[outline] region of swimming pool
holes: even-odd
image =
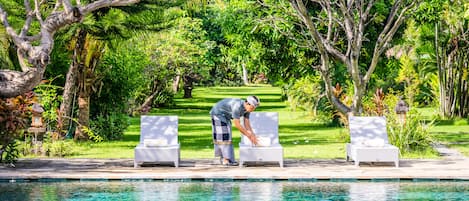
[[[157,181],[151,180],[131,180],[108,181],[104,180],[86,180],[70,181],[44,180],[32,182],[19,180],[0,182],[0,200],[8,200],[12,201],[19,200],[66,200],[70,201],[119,200],[162,200],[166,201],[181,200],[235,200],[246,201],[269,200],[358,200],[362,201],[371,200],[375,201],[384,200],[469,200],[469,181],[465,180],[460,181],[418,180],[367,180],[363,181],[331,180],[324,181],[316,180],[293,180],[289,181],[263,180],[251,180],[235,181],[213,180],[208,179],[200,181],[182,180]]]

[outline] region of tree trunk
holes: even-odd
[[[355,89],[354,94],[352,100],[352,105],[351,112],[356,115],[358,115],[362,113],[362,100],[365,93],[365,88],[360,86],[356,84],[355,83],[354,88],[355,86],[354,91]]]
[[[192,98],[193,83],[193,79],[192,76],[188,75],[184,75],[183,78],[184,87],[183,85],[184,93],[184,98]]]
[[[152,103],[154,99],[159,92],[160,91],[153,91],[151,95],[146,98],[144,102],[140,107],[138,110],[141,114],[145,114],[148,113],[151,108]]]
[[[173,78],[173,83],[172,88],[174,93],[177,93],[179,89],[179,84],[181,76],[180,75],[176,75],[174,79]]]
[[[74,61],[79,65],[78,70],[78,78],[77,78],[79,94],[78,101],[78,128],[75,132],[75,139],[85,140],[89,139],[87,133],[83,132],[83,129],[88,128],[89,130],[90,100],[90,96],[95,92],[93,86],[98,82],[99,78],[96,72],[97,67],[99,63],[101,57],[104,53],[104,45],[102,41],[97,40],[91,36],[85,31],[79,33],[78,40],[84,39],[84,46],[78,46],[75,48],[82,48],[77,50],[78,53],[80,53],[77,57],[78,61]]]
[[[76,84],[77,86],[77,75],[78,71],[77,67],[78,65],[71,64],[68,72],[67,73],[66,80],[62,97],[63,97],[63,100],[60,106],[59,114],[61,117],[61,121],[57,129],[63,137],[65,133],[66,133],[72,123],[73,116],[72,113],[74,98],[76,95],[77,90]]]
[[[394,1],[386,22],[382,24],[382,28],[379,32],[373,49],[368,49],[373,52],[370,62],[366,64],[360,63],[359,65],[361,55],[365,52],[363,44],[367,39],[366,27],[376,14],[373,8],[376,2],[374,1],[321,1],[289,0],[303,26],[301,34],[305,35],[309,35],[311,39],[306,39],[305,45],[318,52],[321,56],[319,67],[319,71],[324,82],[328,99],[335,108],[346,117],[351,112],[356,115],[360,115],[362,108],[362,101],[368,83],[377,67],[380,57],[389,44],[396,32],[407,17],[408,11],[415,6],[415,2]],[[353,102],[351,106],[347,106],[339,99],[335,97],[331,75],[334,65],[340,63],[347,67],[348,73],[352,80],[354,90]],[[311,12],[314,7],[320,8],[323,12]],[[316,16],[315,13],[322,13]]]
[[[153,82],[153,86],[151,90],[152,90],[150,96],[147,97],[143,103],[137,110],[138,111],[143,114],[147,113],[151,108],[152,106],[153,101],[158,94],[162,91],[165,86],[166,80],[154,80]]]
[[[63,100],[60,106],[60,112],[62,123],[58,130],[61,134],[66,133],[65,129],[69,129],[69,126],[72,122],[72,106],[74,102],[74,98],[77,94],[78,74],[78,68],[81,66],[79,62],[79,57],[83,54],[84,44],[85,46],[86,32],[80,28],[77,33],[72,62],[69,69],[67,73],[66,80],[64,88],[63,96]]]
[[[89,128],[89,118],[90,112],[89,108],[90,103],[90,99],[89,95],[83,92],[80,92],[78,99],[78,107],[79,111],[78,114],[78,128],[76,129],[74,139],[77,140],[88,140],[88,136],[86,132],[83,132],[83,129]]]
[[[249,85],[248,74],[247,69],[244,62],[242,63],[242,67],[243,79],[244,85]]]

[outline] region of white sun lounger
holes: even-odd
[[[347,161],[352,159],[358,167],[360,162],[394,162],[395,166],[399,168],[399,149],[395,146],[389,144],[386,126],[386,118],[381,116],[377,117],[365,117],[349,116],[349,126],[351,143],[347,143],[346,147],[347,155]]]
[[[255,134],[259,140],[259,145],[257,146],[252,145],[250,141],[246,136],[242,135],[241,140],[239,144],[239,148],[240,154],[239,164],[242,168],[244,162],[278,162],[281,168],[283,165],[283,147],[279,144],[278,131],[278,113],[274,112],[254,112],[250,114],[250,119],[251,125]]]
[[[148,162],[174,162],[175,167],[179,167],[180,155],[180,145],[178,141],[178,116],[141,116],[140,142],[135,149],[134,163],[134,167],[138,167],[141,163]]]

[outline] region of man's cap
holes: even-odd
[[[246,100],[249,104],[255,107],[258,107],[260,103],[259,99],[255,96],[248,96]]]

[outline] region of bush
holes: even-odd
[[[125,129],[129,126],[129,120],[127,115],[123,114],[119,114],[111,113],[112,114],[106,116],[102,115],[97,116],[96,118],[91,121],[90,122],[90,126],[92,131],[97,135],[102,137],[103,139],[108,140],[119,140],[123,138],[124,133]]]
[[[430,148],[433,141],[432,137],[429,131],[429,127],[433,125],[433,121],[429,123],[425,123],[422,117],[416,110],[412,109],[405,116],[401,117],[398,116],[394,113],[388,113],[387,118],[388,123],[387,126],[390,143],[396,146],[400,149],[401,153],[410,153],[416,151],[424,150]]]
[[[43,143],[43,147],[46,154],[47,155],[51,157],[59,157],[70,156],[75,154],[74,145],[75,144],[71,141],[67,140],[56,140],[58,141],[45,142]]]
[[[58,108],[60,107],[60,103],[62,100],[62,96],[59,96],[57,91],[59,91],[62,87],[57,86],[47,83],[42,83],[35,88],[35,92],[39,98],[39,102],[42,107],[43,107],[44,111],[42,114],[43,119],[44,123],[48,126],[48,130],[52,130],[56,128],[59,123]],[[50,81],[51,82],[54,80]]]
[[[152,107],[155,108],[172,106],[175,105],[174,98],[174,92],[169,88],[164,88],[154,99],[152,103]]]
[[[10,163],[14,163],[18,159],[20,154],[19,153],[18,144],[16,140],[14,140],[5,147],[5,158],[4,156],[5,162]]]
[[[294,83],[288,87],[286,92],[288,103],[293,110],[297,110],[298,109],[306,111],[312,115],[316,117],[318,104],[321,97],[321,89],[320,80],[319,76],[307,76],[294,81]]]
[[[14,98],[0,99],[0,163],[4,158],[6,163],[14,163],[18,157],[18,153],[16,140],[20,138],[24,132],[24,130],[29,124],[30,107],[29,107],[32,103],[33,97],[33,93],[28,93]]]

